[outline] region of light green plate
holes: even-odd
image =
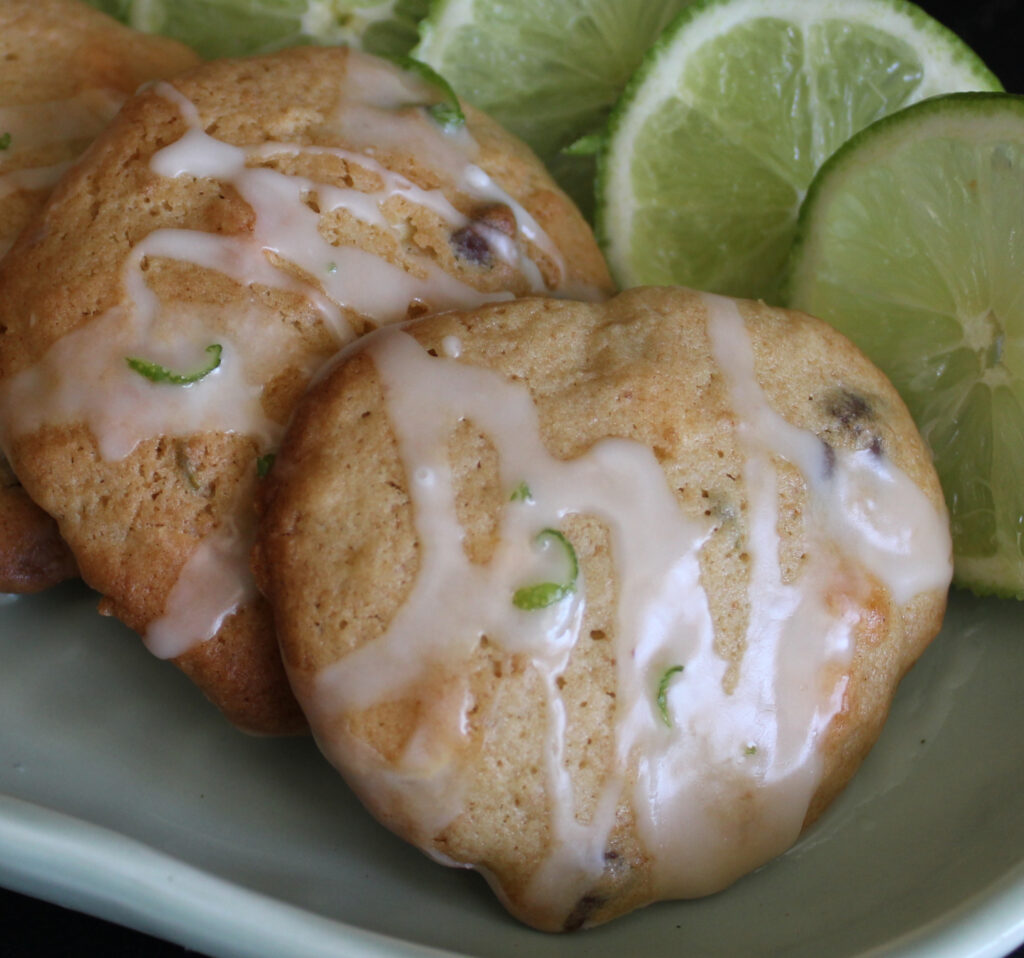
[[[457,954],[496,958],[715,956],[997,958],[1024,939],[1024,605],[955,595],[944,630],[900,689],[884,736],[849,789],[791,852],[712,899],[657,905],[576,937],[543,936],[508,919],[478,876],[435,865],[373,823],[309,741],[252,739],[230,729],[176,670],[151,658],[127,630],[94,614],[95,596],[77,584],[40,596],[0,604],[0,884],[144,930],[216,956],[335,956],[373,958]]]

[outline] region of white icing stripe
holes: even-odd
[[[44,360],[12,379],[5,390],[4,400],[16,414],[19,431],[30,432],[51,423],[79,421],[87,424],[98,442],[101,455],[110,461],[125,458],[145,437],[184,436],[208,431],[235,432],[254,436],[262,449],[275,444],[283,427],[264,416],[261,403],[262,385],[248,382],[245,377],[244,346],[222,332],[213,332],[200,320],[183,315],[176,317],[176,331],[187,331],[188,337],[163,342],[139,330],[123,309],[115,309],[62,338],[48,352]],[[140,357],[175,370],[189,370],[203,366],[205,345],[222,345],[221,366],[200,381],[186,386],[153,383],[128,366],[127,357]],[[99,338],[106,348],[94,348]]]
[[[255,582],[249,570],[249,556],[253,539],[253,529],[238,530],[229,522],[205,538],[186,562],[166,602],[164,614],[149,624],[145,637],[146,647],[159,658],[173,658],[183,654],[217,633],[228,616],[257,595]],[[251,511],[252,484],[244,484],[243,488],[248,494],[236,510],[236,515],[245,516]]]
[[[315,729],[332,729],[320,742],[331,758],[358,780],[365,799],[378,808],[398,807],[425,823],[427,839],[461,813],[470,773],[461,766],[465,715],[443,717],[442,710],[468,708],[465,697],[436,703],[414,735],[415,748],[388,764],[347,734],[341,716],[398,698],[427,673],[459,676],[482,636],[507,652],[526,654],[542,678],[547,700],[546,768],[552,844],[525,893],[531,907],[557,925],[600,877],[618,805],[629,800],[652,867],[656,898],[691,897],[716,891],[788,847],[797,836],[820,777],[822,735],[841,707],[859,608],[873,574],[901,601],[919,589],[945,588],[949,580],[949,546],[943,518],[893,465],[865,464],[860,454],[838,455],[829,469],[821,441],[774,414],[757,382],[749,337],[734,301],[707,296],[708,334],[737,416],[746,490],[749,624],[736,687],[726,692],[727,663],[719,656],[697,556],[711,528],[685,520],[650,449],[624,440],[604,440],[573,461],[554,460],[545,450],[529,391],[495,373],[458,362],[461,344],[446,341],[444,357],[431,358],[406,332],[384,329],[363,343],[378,370],[412,501],[420,567],[410,594],[382,635],[319,673],[305,707]],[[558,680],[579,637],[587,586],[545,611],[523,613],[510,602],[513,590],[537,571],[528,544],[537,531],[575,514],[595,516],[610,530],[619,594],[614,656],[617,664],[615,739],[618,770],[605,782],[588,823],[579,821],[577,797],[565,765],[566,715]],[[447,439],[458,421],[471,421],[495,446],[505,489],[526,480],[532,498],[504,506],[495,555],[486,565],[473,564],[464,554],[447,451]],[[805,471],[810,500],[805,567],[796,583],[782,582],[775,457],[787,459]],[[667,726],[656,705],[659,682],[666,675]]]

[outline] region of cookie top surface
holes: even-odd
[[[8,250],[18,233],[43,204],[53,184],[141,83],[187,69],[199,60],[192,51],[173,41],[131,30],[77,0],[8,0],[0,5],[0,173],[0,257]],[[0,543],[0,591],[36,592],[75,574],[76,566],[52,519],[35,505],[4,464],[0,468]]]
[[[894,389],[850,343],[811,317],[684,290],[640,288],[600,305],[531,300],[432,317],[369,337],[317,384],[297,411],[267,484],[254,567],[273,605],[287,670],[321,746],[379,819],[441,861],[481,868],[515,915],[547,931],[596,924],[653,900],[707,895],[784,850],[844,784],[878,734],[897,681],[939,628],[951,572],[948,521],[927,452]]]
[[[6,409],[3,442],[13,466],[33,497],[56,517],[87,581],[107,597],[107,608],[142,633],[157,655],[175,658],[238,725],[270,729],[287,688],[279,664],[272,678],[249,675],[244,664],[251,618],[272,663],[273,631],[246,570],[253,489],[298,396],[319,364],[355,335],[410,315],[532,293],[600,296],[610,281],[587,225],[526,147],[471,109],[464,125],[442,123],[432,112],[444,91],[388,62],[341,48],[300,48],[265,57],[211,63],[138,92],[64,180],[0,266],[0,390]]]

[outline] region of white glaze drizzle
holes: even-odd
[[[419,570],[410,594],[383,634],[319,673],[304,706],[323,747],[376,809],[397,806],[422,823],[427,839],[461,813],[469,775],[460,765],[468,699],[449,696],[429,712],[406,755],[389,764],[347,732],[340,717],[398,697],[431,669],[458,675],[482,637],[509,652],[527,655],[543,679],[547,702],[547,777],[552,844],[525,894],[531,908],[558,925],[600,876],[618,805],[628,800],[652,867],[655,898],[689,897],[714,892],[785,849],[797,836],[820,776],[820,738],[841,705],[865,571],[877,576],[901,602],[921,589],[945,588],[951,573],[947,524],[925,496],[891,464],[865,464],[860,454],[840,455],[828,471],[821,441],[775,414],[757,383],[749,338],[734,302],[711,296],[704,298],[713,353],[726,379],[740,431],[747,494],[750,622],[736,688],[726,692],[727,664],[716,651],[710,611],[700,578],[699,552],[712,528],[684,518],[650,449],[626,440],[605,439],[571,462],[555,460],[544,448],[529,392],[497,374],[444,357],[431,358],[410,336],[393,328],[374,335],[364,345],[377,368],[408,481],[419,552]],[[618,582],[615,737],[617,770],[601,789],[593,813],[583,820],[565,762],[565,708],[557,682],[578,639],[587,587],[543,612],[522,613],[509,600],[515,587],[535,575],[535,559],[526,545],[537,531],[575,514],[595,516],[609,528]],[[487,565],[472,564],[464,554],[446,448],[451,429],[468,419],[495,443],[504,488],[528,481],[530,502],[509,502],[500,518],[500,543]],[[780,567],[775,456],[806,470],[810,507],[807,566],[796,583],[783,583]],[[668,727],[655,704],[659,678],[674,665],[684,666],[667,687]],[[893,534],[909,522],[909,535]]]
[[[148,286],[144,269],[150,258],[170,259],[215,270],[248,287],[257,285],[299,292],[314,306],[341,345],[354,336],[345,311],[354,310],[375,325],[405,319],[412,302],[433,310],[474,306],[511,297],[511,292],[484,293],[452,276],[423,254],[413,256],[409,271],[359,247],[335,247],[319,233],[320,215],[304,201],[314,193],[321,213],[343,210],[370,226],[392,230],[383,208],[395,197],[429,210],[454,230],[468,222],[441,189],[424,190],[373,158],[374,144],[387,143],[431,162],[451,187],[479,201],[502,202],[514,211],[520,235],[546,254],[566,278],[561,256],[526,211],[471,161],[478,149],[466,130],[446,134],[418,105],[436,95],[414,76],[386,62],[350,50],[342,98],[331,122],[355,149],[271,142],[239,148],[205,133],[197,108],[168,82],[152,88],[176,105],[187,127],[180,139],[154,154],[150,167],[161,176],[209,178],[234,187],[255,213],[251,235],[218,235],[183,229],[157,229],[134,246],[121,273],[126,302],[64,336],[37,364],[6,383],[2,391],[7,414],[0,443],[48,424],[77,421],[88,424],[105,459],[122,459],[143,439],[217,431],[251,435],[262,450],[275,445],[282,427],[264,415],[261,400],[268,360],[280,352],[277,369],[286,368],[289,355],[300,368],[310,363],[293,344],[266,335],[277,323],[255,297],[230,317],[229,331],[215,311],[200,316],[161,302]],[[223,618],[254,593],[246,559],[249,535],[236,514],[188,559],[168,600],[165,616],[145,636],[148,646],[161,657],[176,656],[215,634]],[[368,193],[317,182],[260,165],[277,156],[333,155],[376,175],[384,186]],[[138,356],[175,369],[191,369],[211,342],[224,348],[218,370],[186,387],[151,383],[127,367],[126,356]],[[550,292],[535,262],[513,241],[495,244],[496,253],[519,270],[535,292]],[[311,278],[307,283],[275,264],[268,253],[295,265]],[[214,555],[224,561],[216,590],[207,571]]]

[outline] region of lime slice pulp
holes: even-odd
[[[622,286],[677,283],[728,294],[778,301],[778,286],[804,193],[820,164],[855,132],[890,112],[928,96],[963,90],[999,90],[998,81],[957,37],[913,5],[899,0],[706,0],[689,8],[661,35],[616,108],[600,163],[597,223],[613,274]]]
[[[1024,98],[1002,94],[959,94],[926,101],[881,121],[854,138],[825,165],[813,183],[803,207],[786,286],[787,303],[824,318],[849,336],[887,373],[902,394],[934,456],[951,515],[957,583],[982,593],[1024,596]]]

